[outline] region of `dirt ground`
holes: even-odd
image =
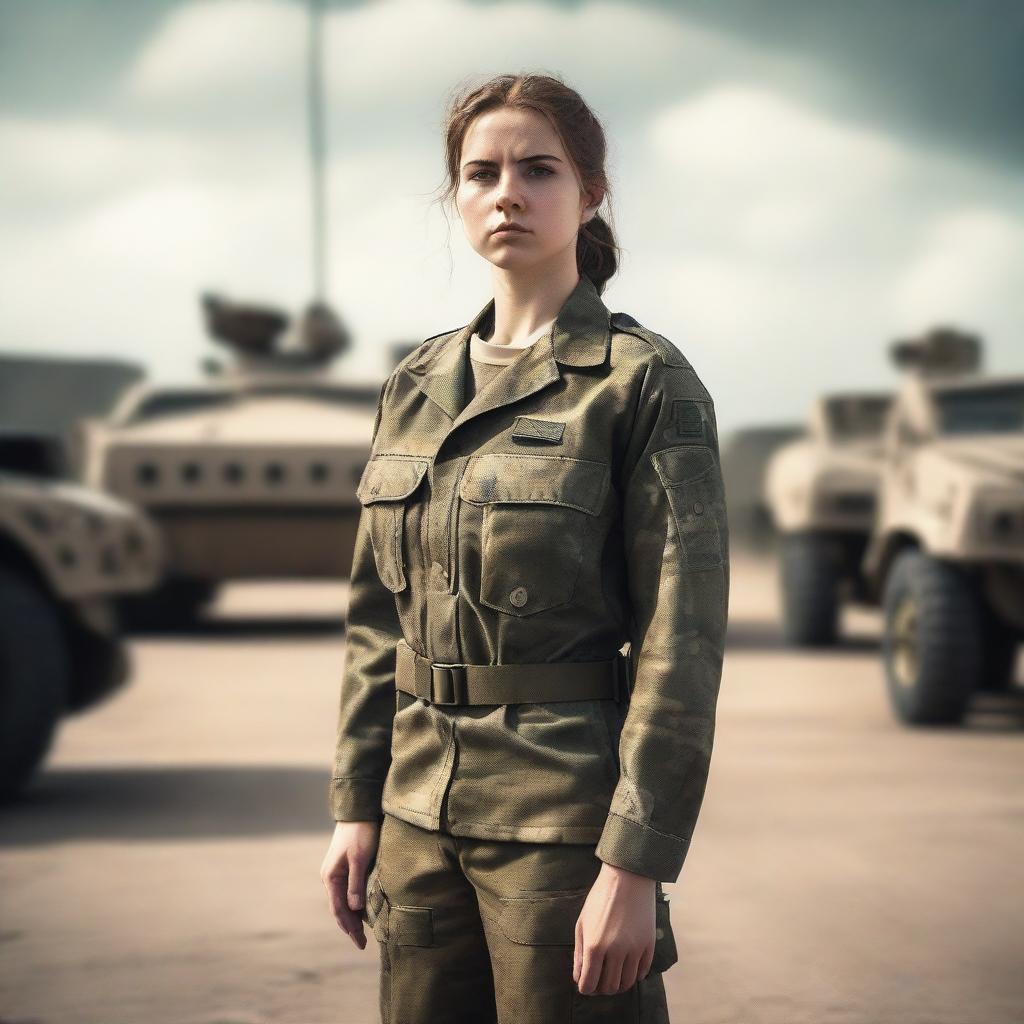
[[[0,1024],[370,1024],[376,1020],[377,948],[371,934],[362,952],[333,924],[318,873],[331,829],[326,799],[344,635],[345,586],[230,587],[199,633],[135,638],[133,682],[104,705],[63,724],[46,769],[20,801],[0,811]],[[895,722],[885,700],[878,649],[879,617],[870,611],[846,615],[844,645],[832,651],[799,654],[781,646],[772,569],[768,564],[734,559],[730,630],[710,782],[693,846],[678,882],[667,886],[680,960],[664,977],[676,1024],[1011,1024],[1024,1018],[1024,691],[981,702],[963,729],[908,730]]]

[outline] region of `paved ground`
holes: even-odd
[[[63,725],[46,771],[22,801],[0,813],[0,1024],[368,1024],[376,1020],[377,945],[358,951],[331,920],[317,871],[330,833],[325,797],[344,635],[338,627],[345,587],[237,587],[218,606],[218,621],[198,635],[140,638],[133,643],[135,682],[109,703]],[[877,649],[878,619],[867,613],[848,616],[848,642],[834,653],[794,654],[779,645],[772,576],[764,566],[735,563],[731,629],[711,779],[694,846],[678,883],[668,887],[681,960],[665,975],[675,1022],[689,1024],[1007,1024],[1024,1018],[1024,692],[982,705],[963,730],[909,731],[895,724],[885,703]]]

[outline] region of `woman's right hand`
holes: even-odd
[[[366,940],[363,928],[362,912],[366,901],[366,879],[375,859],[379,837],[379,823],[375,821],[338,821],[327,852],[321,865],[321,877],[327,891],[332,914],[340,927],[360,949],[365,948]]]

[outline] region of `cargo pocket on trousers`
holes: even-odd
[[[393,904],[383,889],[375,866],[367,881],[367,918],[379,942],[400,946],[415,946],[428,947],[433,945],[433,925],[432,908]]]
[[[377,456],[368,461],[356,490],[357,497],[363,507],[363,515],[368,516],[368,527],[378,575],[386,588],[395,593],[402,591],[407,585],[404,536],[405,532],[406,502],[418,487],[428,467],[428,462],[401,457]]]
[[[601,512],[610,483],[610,468],[602,462],[551,456],[494,453],[471,457],[459,488],[462,500],[482,507],[479,598],[483,605],[521,618],[568,603],[575,593],[593,517]]]

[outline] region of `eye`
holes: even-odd
[[[541,177],[553,175],[555,173],[554,170],[544,165],[533,165],[527,173],[528,175],[534,171],[542,171]],[[481,169],[471,174],[467,180],[482,180],[478,176],[493,174],[493,172],[485,169]]]

